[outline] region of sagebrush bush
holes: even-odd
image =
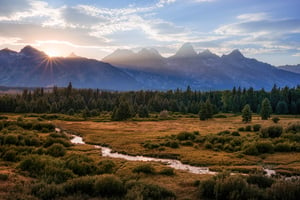
[[[163,169],[158,173],[164,175],[171,176],[175,175],[174,169],[172,168],[165,168]]]
[[[72,155],[68,155],[65,160],[65,166],[69,169],[73,171],[73,173],[74,173],[80,176],[91,175],[96,173],[98,169],[96,165],[92,159],[85,155],[81,154],[70,154]]]
[[[277,126],[271,126],[261,129],[261,135],[259,135],[263,138],[272,137],[270,138],[280,137],[283,131],[283,130],[282,126],[275,125]]]
[[[176,199],[176,195],[171,191],[163,187],[157,185],[144,183],[143,182],[129,181],[130,182],[126,183],[127,195],[126,193],[125,199],[131,200],[142,199],[157,200],[161,200],[170,199],[168,200]]]
[[[110,160],[103,160],[99,162],[98,165],[98,172],[102,174],[107,173],[105,174],[112,173],[113,173],[114,169],[115,165],[116,166],[114,162]]]
[[[291,124],[286,128],[286,132],[291,133],[300,133],[300,122],[296,122]]]
[[[136,167],[132,170],[134,173],[140,173],[151,174],[155,174],[155,170],[151,164],[142,164]]]
[[[47,153],[48,154],[54,157],[60,157],[65,155],[66,153],[66,149],[63,145],[58,143],[56,143],[52,144],[49,148],[48,146]]]
[[[177,139],[181,141],[186,140],[194,140],[195,138],[195,134],[194,133],[186,132],[181,132],[177,135]]]
[[[252,129],[253,127],[253,131],[257,132],[258,131],[261,129],[261,125],[260,124],[257,124],[253,125]]]
[[[95,190],[96,194],[102,197],[119,197],[124,195],[126,191],[122,181],[119,178],[114,175],[105,175],[107,174],[98,176],[95,182]]]
[[[252,184],[256,185],[261,188],[266,188],[271,187],[271,186],[274,182],[275,181],[271,178],[260,174],[251,174],[246,178],[248,179],[246,179],[249,184]]]

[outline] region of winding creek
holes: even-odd
[[[172,159],[164,159],[156,158],[141,156],[134,156],[113,152],[110,148],[97,145],[95,145],[95,148],[100,149],[103,157],[119,158],[124,159],[129,161],[133,161],[154,162],[160,162],[172,168],[179,170],[183,170],[191,173],[198,174],[209,174],[213,175],[217,173],[217,172],[210,171],[208,167],[200,167],[192,166],[187,164],[183,164],[181,161]],[[71,143],[76,144],[85,144],[82,137],[75,135],[70,135],[72,136]],[[262,169],[265,171],[267,176],[271,176],[276,174],[275,170],[267,169]],[[56,127],[56,131],[58,132],[62,131]]]

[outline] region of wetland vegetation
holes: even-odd
[[[73,89],[70,84],[68,88],[58,88],[46,93],[40,88],[32,92],[24,91],[22,95],[5,95],[0,97],[0,199],[156,199],[299,199],[300,193],[300,120],[297,109],[300,92],[299,88],[274,88],[271,92],[235,89],[231,91],[209,92],[181,91],[153,92],[148,91],[128,92],[123,93],[93,90],[81,90]],[[107,146],[116,152],[133,156],[140,155],[157,158],[174,159],[193,166],[206,167],[218,174],[192,174],[186,171],[173,169],[160,162],[140,162],[102,156],[100,150],[95,145]],[[258,102],[264,102],[266,97],[270,102],[272,114],[263,121]],[[71,134],[80,135],[86,144],[71,144]],[[267,176],[264,169],[274,169],[277,175]],[[205,120],[200,120],[199,110],[206,115]],[[246,116],[241,112],[247,103]]]

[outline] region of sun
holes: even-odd
[[[59,51],[51,50],[46,50],[45,52],[50,58],[55,57],[59,57],[60,55]]]

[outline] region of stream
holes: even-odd
[[[156,158],[141,156],[134,156],[113,152],[110,148],[97,145],[95,145],[95,148],[101,149],[102,156],[104,157],[119,158],[124,159],[130,161],[134,161],[155,162],[160,162],[172,168],[179,170],[183,170],[191,173],[198,174],[216,174],[216,172],[213,172],[208,169],[210,168],[204,167],[200,167],[192,166],[187,164],[183,164],[181,161],[172,159],[164,159]],[[76,135],[72,135],[71,143],[76,144],[85,144],[85,143],[82,138],[82,137]]]
[[[165,159],[157,158],[142,156],[133,156],[119,153],[115,152],[112,152],[112,149],[107,147],[96,145],[95,144],[95,148],[101,149],[102,156],[104,157],[119,158],[124,159],[129,161],[133,161],[154,162],[160,162],[172,168],[179,170],[183,170],[191,173],[198,174],[209,174],[213,175],[218,173],[216,172],[210,171],[208,167],[200,167],[192,166],[187,164],[183,164],[181,161],[172,159]],[[82,137],[75,135],[70,135],[73,137],[70,141],[74,144],[85,144]],[[277,175],[276,174],[275,170],[268,169],[264,168],[263,170],[264,170],[267,176]],[[56,131],[61,131],[57,127]]]

